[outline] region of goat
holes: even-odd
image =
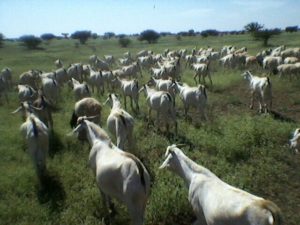
[[[172,145],[167,147],[165,155],[165,160],[160,167],[160,169],[166,168],[178,175],[183,179],[188,188],[188,199],[197,217],[195,224],[220,225],[242,225],[282,225],[282,219],[280,210],[274,203],[227,184],[206,168],[197,164],[189,158],[176,145]]]
[[[149,87],[148,85],[143,85],[143,87],[138,91],[140,92],[144,91],[144,92],[149,109],[149,113],[148,114],[149,122],[151,119],[151,114],[152,110],[155,110],[157,114],[156,115],[156,121],[158,129],[159,129],[161,124],[166,125],[167,132],[169,133],[169,120],[171,120],[175,127],[175,135],[177,135],[177,127],[176,114],[175,110],[172,96],[167,92],[163,91],[158,91]],[[160,122],[160,117],[162,117]]]
[[[175,105],[175,96],[174,89],[171,87],[174,81],[170,78],[166,80],[162,79],[156,79],[153,77],[151,77],[147,84],[151,86],[151,85],[155,86],[157,90],[161,91],[165,91],[169,93],[172,97],[174,101],[174,107]]]
[[[42,77],[42,90],[47,99],[51,101],[52,103],[56,103],[59,95],[59,87],[57,81],[55,79],[44,77]]]
[[[20,103],[21,102],[27,101],[31,102],[35,100],[37,98],[38,94],[38,92],[28,85],[17,85],[18,91],[18,95]]]
[[[82,83],[82,84],[78,81],[76,79],[72,78],[68,83],[71,88],[73,89],[75,100],[77,101],[86,97],[90,97],[91,96],[90,91],[87,84],[86,83]]]
[[[90,69],[90,75],[88,81],[88,82],[92,89],[93,94],[94,92],[94,88],[96,85],[97,92],[100,93],[100,91],[102,96],[104,93],[104,80],[101,69],[98,73],[98,71],[94,71],[91,67]]]
[[[21,84],[26,85],[26,84],[30,86],[36,90],[37,90],[39,85],[38,84],[40,80],[40,77],[41,71],[37,70],[29,70],[29,71],[22,73],[19,78],[19,84]]]
[[[105,103],[105,105],[108,101],[111,105],[111,111],[107,119],[107,126],[109,131],[116,137],[117,141],[117,145],[120,149],[124,150],[126,141],[128,141],[128,143],[129,147],[133,147],[133,138],[134,120],[132,116],[122,108],[121,104],[118,98],[115,94],[109,94],[108,98]]]
[[[123,80],[118,77],[116,77],[112,82],[112,83],[120,88],[122,92],[124,97],[124,101],[125,109],[127,109],[126,97],[128,96],[130,97],[131,109],[134,111],[138,112],[139,110],[139,88],[138,81],[137,79],[131,80]],[[133,101],[134,101],[136,106],[134,110],[133,104]]]
[[[250,71],[247,71],[242,74],[243,78],[248,81],[250,90],[251,92],[251,101],[250,108],[253,109],[254,99],[254,95],[258,95],[259,107],[259,112],[266,112],[271,109],[272,105],[272,86],[269,77],[258,77],[251,74]]]
[[[132,64],[128,66],[124,66],[122,67],[123,75],[123,76],[128,77],[133,77],[137,78],[137,73],[139,72],[142,78],[142,73],[141,68],[138,62],[136,62],[132,63]]]
[[[177,82],[173,82],[172,86],[179,95],[183,103],[184,107],[185,118],[187,119],[187,115],[188,111],[191,106],[196,108],[197,110],[206,121],[207,117],[205,111],[206,106],[207,102],[207,95],[205,86],[201,85],[197,87],[190,87],[187,85],[181,85]]]
[[[193,78],[196,84],[197,84],[197,80],[196,78],[198,77],[199,84],[200,84],[201,76],[204,84],[206,83],[205,78],[207,76],[210,81],[211,87],[212,85],[212,81],[210,73],[210,62],[206,63],[208,64],[204,63],[198,63],[192,64],[192,68],[194,69],[195,73],[194,77]]]
[[[289,145],[291,149],[293,149],[295,153],[299,153],[300,145],[300,128],[298,128],[293,132],[293,136],[289,141]]]
[[[83,65],[80,63],[74,63],[76,64],[71,64],[67,70],[67,72],[69,79],[73,78],[80,81],[83,81]]]
[[[0,78],[0,96],[1,98],[3,94],[5,98],[7,103],[10,101],[8,101],[7,88],[8,88],[6,83],[3,77],[1,75]]]
[[[59,59],[57,59],[57,61],[56,59],[54,63],[57,69],[62,68],[63,68],[63,64],[61,60]]]
[[[12,86],[12,73],[11,69],[6,67],[7,68],[2,69],[0,73],[0,77],[2,77],[2,78],[5,82],[7,85],[9,90]]]
[[[92,147],[89,156],[89,164],[96,178],[97,185],[106,204],[107,210],[113,212],[114,210],[111,198],[115,198],[122,203],[126,205],[131,219],[132,225],[142,225],[144,222],[144,216],[146,205],[150,192],[150,176],[142,162],[135,155],[123,151],[114,145],[105,131],[94,123],[87,120],[85,116],[78,119],[78,126],[71,133],[77,133],[84,130],[87,135],[89,142]]]
[[[44,123],[36,116],[31,112],[27,102],[21,104],[20,108],[11,113],[16,113],[22,110],[25,111],[26,121],[21,125],[20,130],[22,135],[26,141],[28,145],[28,152],[32,160],[37,174],[40,181],[46,171],[46,157],[48,153],[49,145],[49,138],[48,129]]]

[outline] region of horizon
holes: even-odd
[[[62,33],[69,33],[69,35],[76,31],[85,30],[102,35],[107,32],[112,32],[117,35],[122,34],[130,35],[139,33],[145,30],[150,29],[154,30],[159,33],[164,32],[170,32],[174,34],[181,32],[185,32],[192,29],[196,32],[200,32],[204,30],[211,29],[217,30],[222,32],[227,31],[239,31],[244,30],[244,26],[251,22],[257,22],[264,25],[264,28],[270,29],[277,28],[283,29],[288,26],[298,26],[300,22],[299,9],[300,11],[300,1],[296,0],[254,0],[250,1],[244,0],[206,0],[202,1],[190,0],[182,2],[178,0],[171,1],[161,0],[142,0],[138,1],[130,0],[123,1],[119,0],[112,1],[106,0],[101,1],[93,0],[79,1],[81,0],[52,0],[51,2],[40,0],[1,0],[0,5],[0,32],[8,39],[13,39],[25,35],[34,35],[39,37],[43,34],[50,33],[60,37]]]

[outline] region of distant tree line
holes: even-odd
[[[244,30],[224,31],[219,31],[214,29],[210,29],[204,30],[200,32],[193,29],[189,29],[188,31],[181,31],[177,33],[167,32],[166,31],[160,32],[151,29],[145,30],[138,34],[138,33],[128,35],[126,34],[116,34],[113,32],[106,32],[102,35],[98,35],[97,33],[92,33],[91,31],[85,30],[76,31],[69,36],[69,33],[61,33],[60,37],[50,33],[45,33],[38,37],[31,35],[24,35],[16,39],[5,39],[3,34],[0,32],[0,47],[3,47],[4,40],[19,41],[25,46],[29,49],[36,49],[44,40],[47,45],[54,39],[68,39],[70,38],[78,40],[80,44],[84,45],[91,38],[95,39],[100,38],[106,39],[117,38],[119,43],[121,47],[126,47],[132,42],[130,37],[134,37],[141,41],[145,41],[151,44],[156,43],[160,37],[169,36],[174,36],[177,40],[181,40],[181,37],[203,36],[201,37],[205,38],[209,36],[237,35],[246,33],[246,32],[251,34],[255,40],[261,40],[263,43],[263,45],[267,45],[270,38],[274,36],[279,34],[284,31],[290,33],[299,31],[299,27],[297,25],[293,26],[288,26],[283,30],[278,28],[272,29],[267,29],[263,27],[265,26],[256,22],[251,22],[244,26]]]

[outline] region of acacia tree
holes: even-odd
[[[256,32],[260,30],[265,26],[261,24],[260,24],[257,22],[252,22],[248,24],[244,26],[244,27],[246,31],[251,33]]]
[[[141,41],[146,40],[149,44],[154,43],[156,43],[160,36],[159,33],[155,32],[157,31],[151,30],[146,30],[142,32],[141,33],[139,37],[140,42]]]
[[[91,31],[78,31],[74,32],[71,36],[71,38],[76,39],[78,39],[79,40],[81,44],[85,44],[89,37],[90,39],[91,35]]]
[[[42,41],[40,38],[36,37],[33,35],[24,35],[19,38],[19,40],[24,43],[22,44],[24,45],[29,49],[37,49],[38,45],[40,45]]]
[[[254,38],[257,40],[261,40],[263,41],[263,45],[265,46],[269,45],[268,44],[269,39],[275,35],[279,35],[281,32],[281,30],[279,29],[263,29],[265,30],[260,30],[253,33]]]

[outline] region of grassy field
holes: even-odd
[[[262,115],[248,108],[250,98],[247,86],[240,75],[243,70],[228,70],[213,64],[213,89],[209,88],[208,95],[208,121],[184,121],[182,105],[178,98],[179,137],[169,139],[163,135],[158,134],[154,128],[147,129],[146,121],[147,109],[144,96],[140,96],[141,114],[135,115],[136,123],[134,134],[137,147],[131,151],[149,167],[152,180],[152,192],[146,209],[146,225],[180,225],[191,224],[195,218],[187,198],[187,190],[182,180],[167,171],[158,170],[159,165],[163,162],[166,147],[174,142],[188,144],[183,150],[190,157],[198,163],[208,168],[227,183],[273,201],[281,208],[285,224],[300,225],[300,156],[295,154],[288,148],[287,143],[292,131],[299,126],[300,114],[300,80],[279,79],[276,75],[271,77],[274,93],[274,110],[282,115],[285,120],[269,115]],[[50,151],[47,164],[50,175],[46,189],[40,189],[30,160],[26,151],[26,146],[20,135],[19,129],[21,117],[9,114],[19,106],[16,90],[9,91],[9,104],[2,102],[0,106],[0,152],[1,156],[0,171],[0,224],[102,224],[102,219],[105,215],[104,205],[95,183],[95,179],[87,165],[89,146],[80,144],[74,137],[65,136],[71,130],[69,123],[74,104],[74,98],[66,87],[62,92],[62,99],[59,105],[60,110],[54,114],[54,133],[51,137]],[[238,47],[247,46],[250,53],[254,54],[263,49],[260,42],[253,41],[249,35],[228,35],[230,36],[202,38],[198,37],[183,37],[180,41],[172,37],[162,37],[157,44],[151,45],[133,40],[129,48],[120,48],[116,39],[106,40],[88,40],[87,45],[76,47],[76,40],[54,40],[49,44],[42,44],[43,50],[28,50],[15,42],[5,42],[0,51],[0,69],[6,66],[12,68],[15,83],[21,73],[33,68],[51,72],[54,68],[54,60],[59,58],[67,65],[76,62],[87,63],[90,55],[95,54],[101,57],[105,54],[111,54],[119,58],[126,50],[134,54],[143,49],[150,49],[159,54],[166,48],[173,50],[184,48],[189,49],[211,46],[218,50],[224,45],[230,44]],[[288,47],[300,47],[300,33],[292,34],[282,34],[270,40],[270,44],[275,46],[284,44]],[[117,214],[115,224],[129,224],[129,219],[125,207],[117,203]],[[183,67],[182,73],[183,81],[193,85],[192,71]],[[110,109],[106,106],[103,113],[102,123],[106,125],[106,119]],[[139,83],[148,81],[149,75],[148,71],[143,71],[145,75]],[[93,95],[102,103],[106,98],[106,92],[104,96]],[[260,69],[254,69],[257,75],[264,74]]]

